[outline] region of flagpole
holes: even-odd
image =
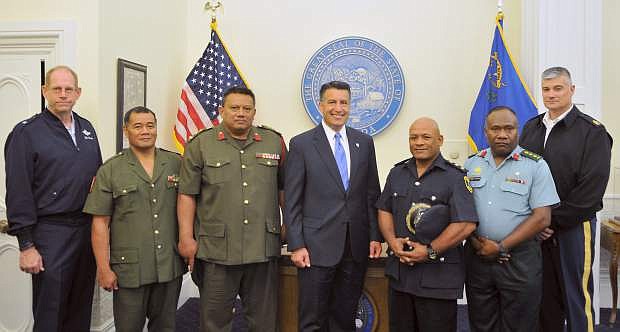
[[[503,2],[505,1],[501,0],[498,0],[497,7],[498,13],[504,12],[503,11]]]

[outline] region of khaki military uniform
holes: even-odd
[[[93,215],[111,216],[110,229],[110,264],[118,279],[119,290],[114,292],[114,317],[117,331],[132,331],[141,330],[145,319],[144,312],[149,318],[149,327],[159,331],[174,330],[175,313],[182,280],[181,276],[186,272],[185,264],[176,251],[176,245],[178,241],[178,226],[176,214],[177,191],[181,158],[178,154],[157,148],[152,179],[146,172],[130,148],[125,150],[110,159],[98,170],[96,179],[83,211]]]
[[[242,298],[247,320],[251,330],[259,329],[266,331],[275,330],[277,303],[277,259],[280,254],[280,211],[278,203],[278,192],[283,189],[284,167],[286,148],[282,137],[272,130],[264,127],[251,127],[246,141],[235,140],[222,125],[200,132],[187,143],[183,160],[179,188],[180,193],[197,196],[197,216],[195,235],[199,246],[197,255],[203,288],[209,291],[201,292],[202,312],[202,329],[210,331],[229,330],[232,316],[232,302],[238,293]]]

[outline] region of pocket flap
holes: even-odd
[[[226,225],[224,224],[206,224],[204,225],[204,229],[205,233],[204,236],[215,237],[225,237],[226,229]]]
[[[527,185],[519,183],[515,183],[506,181],[502,183],[501,188],[502,190],[520,195],[524,195],[528,193],[529,189]]]
[[[230,161],[226,160],[206,160],[205,162],[206,166],[215,168],[219,168],[224,166],[230,163]]]
[[[280,234],[281,230],[281,229],[280,225],[274,224],[276,223],[270,222],[268,221],[266,224],[266,230],[268,233],[279,234]]]
[[[115,250],[111,250],[110,255],[110,264],[127,264],[138,263],[138,249],[117,249]]]
[[[258,164],[270,167],[278,166],[279,165],[279,161],[274,159],[258,158],[257,161]]]
[[[138,191],[137,190],[137,185],[135,184],[131,185],[128,185],[120,187],[118,190],[113,191],[113,198],[116,198],[120,196],[127,195],[132,192]]]

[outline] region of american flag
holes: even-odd
[[[190,137],[202,129],[218,125],[221,120],[218,109],[222,102],[224,92],[232,86],[246,87],[246,83],[221,40],[217,31],[215,23],[211,24],[211,39],[204,52],[188,75],[183,85],[174,130],[174,136],[179,150],[183,153],[183,148]]]

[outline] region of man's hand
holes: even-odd
[[[37,274],[40,272],[45,270],[43,264],[42,258],[37,249],[33,246],[20,252],[19,268],[26,273]]]
[[[471,235],[467,240],[471,245],[476,252],[477,252],[482,249],[482,243],[477,235]]]
[[[103,289],[107,291],[118,290],[117,276],[116,275],[112,270],[108,268],[109,269],[98,269],[97,274],[97,278],[99,286],[103,288]]]
[[[293,251],[291,256],[291,260],[296,267],[301,268],[311,267],[310,260],[309,253],[305,247],[302,247],[297,249]]]
[[[380,242],[376,241],[370,241],[369,250],[369,258],[373,259],[374,258],[379,258],[381,254],[382,251],[382,247]]]
[[[195,256],[198,249],[198,245],[196,240],[193,237],[189,238],[180,239],[178,245],[179,254],[185,259],[185,261],[189,268],[189,272],[193,270]]]
[[[539,239],[541,241],[547,240],[549,238],[554,234],[554,230],[550,228],[545,228],[545,229],[537,234],[537,239]]]
[[[408,238],[393,238],[392,240],[388,240],[388,245],[390,249],[394,254],[395,256],[400,258],[401,256],[405,254],[404,248],[409,240]]]
[[[478,241],[480,242],[481,246],[479,250],[477,252],[478,255],[489,259],[495,259],[499,254],[499,244],[496,242],[487,238],[483,237],[478,237]]]
[[[427,246],[417,242],[409,241],[409,246],[413,248],[411,252],[410,262],[410,266],[416,263],[422,263],[428,259],[428,255]]]

